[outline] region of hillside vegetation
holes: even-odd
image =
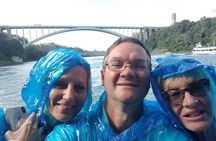
[[[23,48],[23,41],[24,39],[27,44],[28,40],[27,39],[14,35],[9,35],[5,33],[0,33],[0,66],[9,65],[30,61],[35,61],[39,60],[39,59],[50,51],[56,48],[62,47],[65,48],[70,48],[75,50],[79,52],[82,56],[86,57],[93,56],[99,56],[104,55],[104,52],[102,51],[87,51],[77,47],[68,47],[52,43],[44,44],[35,44],[29,46],[25,48]],[[14,61],[13,58],[16,58]]]
[[[191,52],[191,51],[196,44],[200,42],[203,46],[211,46],[216,44],[216,18],[208,18],[202,17],[199,21],[195,22],[190,22],[189,20],[185,20],[168,27],[161,28],[161,29],[155,32],[146,40],[144,44],[152,51],[158,50],[162,50],[164,51],[177,53],[180,52]]]

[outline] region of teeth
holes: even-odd
[[[198,111],[200,112],[194,112],[186,115],[186,117],[195,117],[200,115],[204,113],[203,111]]]
[[[119,84],[123,86],[125,85],[126,86],[136,86],[136,84]]]

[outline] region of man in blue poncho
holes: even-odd
[[[12,122],[16,119],[22,118],[15,114],[11,120],[11,115],[18,112],[16,110],[12,112],[8,112],[8,108],[4,113],[3,109],[0,110],[0,140],[3,141],[5,140],[4,135],[7,134],[7,139],[12,140],[32,141],[34,140],[38,141],[42,139],[44,135],[48,134],[54,127],[56,125],[63,122],[72,122],[83,117],[89,109],[92,101],[91,88],[91,83],[90,66],[87,62],[80,54],[75,51],[71,49],[62,48],[58,48],[50,52],[45,56],[40,59],[34,66],[31,71],[28,79],[24,85],[21,92],[22,98],[26,105],[26,109],[29,114],[33,112],[21,126],[17,129],[11,129],[11,125],[15,124],[15,128],[18,124]],[[45,134],[42,134],[43,130],[39,129],[39,134],[36,133],[37,127],[34,126],[36,115],[33,113],[37,113],[38,118],[40,127],[43,127]]]
[[[158,65],[152,72],[152,77],[151,82],[155,96],[161,106],[172,122],[174,126],[192,138],[197,141],[214,141],[216,137],[216,124],[215,120],[216,106],[216,102],[215,104],[216,97],[215,93],[216,89],[216,77],[215,68],[209,65],[205,65],[194,59],[188,57],[182,56],[170,56],[166,57],[157,59]]]
[[[136,141],[168,141],[172,140],[181,141],[191,140],[187,136],[180,132],[169,123],[161,112],[158,106],[154,103],[143,101],[144,98],[147,94],[150,87],[151,57],[149,52],[145,47],[138,39],[130,37],[123,37],[114,42],[112,46],[106,52],[103,62],[103,67],[101,72],[102,76],[102,81],[105,88],[105,92],[101,96],[97,102],[92,106],[91,111],[86,121],[83,121],[72,124],[65,124],[58,126],[47,136],[46,140],[50,141],[54,140],[61,141],[73,141],[77,140],[84,141]]]

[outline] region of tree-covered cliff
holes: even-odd
[[[171,52],[190,52],[195,45],[200,42],[203,46],[211,46],[216,44],[216,18],[208,18],[202,17],[199,21],[195,22],[190,22],[189,20],[185,20],[168,27],[161,28],[161,29],[155,32],[145,41],[145,45],[152,51],[157,50],[163,50]]]

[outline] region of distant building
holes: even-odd
[[[176,22],[176,13],[173,13],[172,16],[172,24],[173,26]]]

